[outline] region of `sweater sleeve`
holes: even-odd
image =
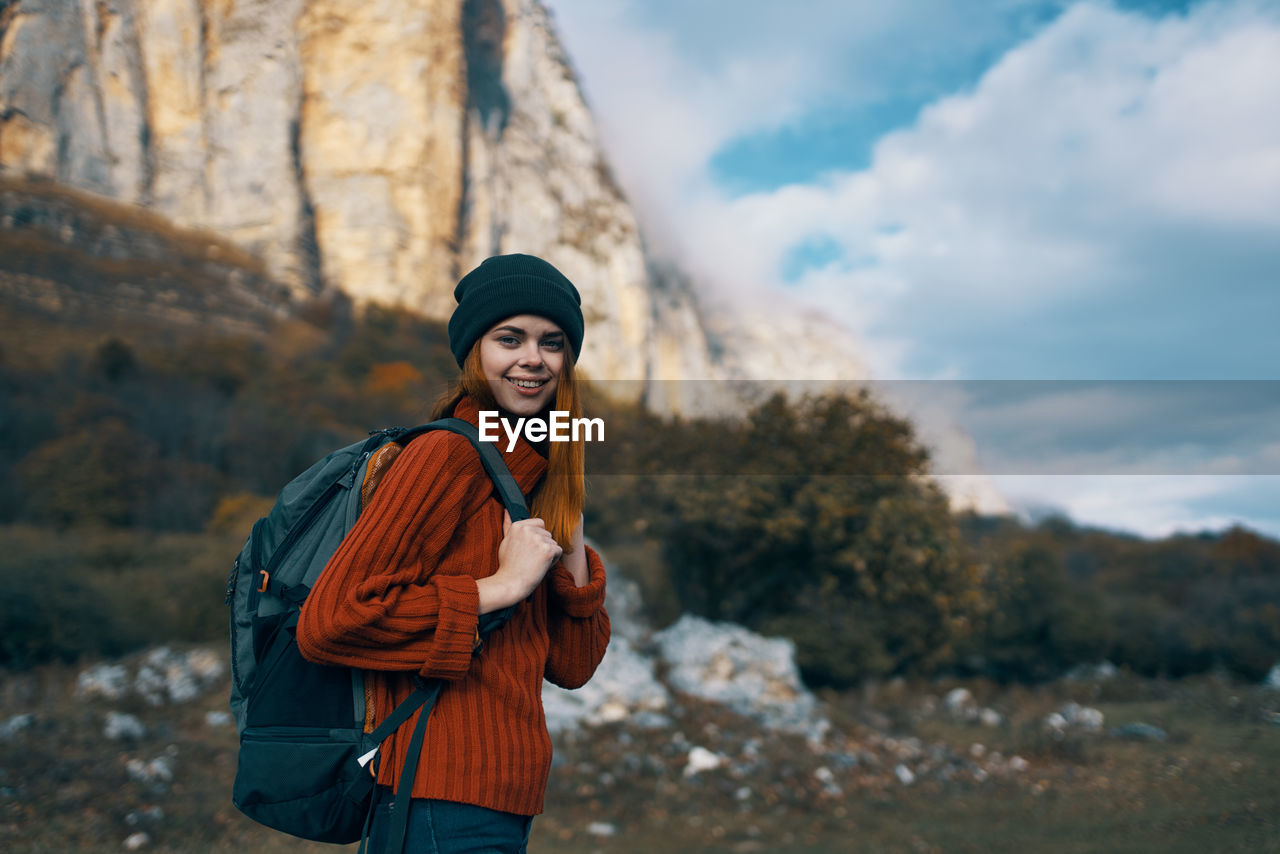
[[[460,679],[469,669],[476,636],[479,598],[475,579],[467,575],[444,575],[433,572],[461,520],[485,498],[487,481],[477,455],[463,452],[466,440],[443,433],[431,433],[409,444],[383,479],[373,497],[322,572],[302,608],[297,631],[298,646],[305,658],[320,663],[379,670],[417,670],[424,678]]]
[[[582,587],[577,587],[571,573],[559,563],[549,574],[549,606],[548,624],[550,647],[544,676],[556,685],[571,689],[581,687],[591,678],[603,658],[610,638],[611,628],[609,617],[604,605],[606,577],[603,562],[594,550],[585,545],[590,580]]]

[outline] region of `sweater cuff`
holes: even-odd
[[[603,563],[597,553],[588,546],[585,546],[589,575],[588,583],[582,587],[577,587],[572,573],[559,562],[551,572],[551,600],[568,616],[576,618],[589,618],[598,613],[605,601],[605,589],[606,581]]]
[[[419,671],[421,677],[455,680],[465,675],[470,666],[477,636],[479,604],[479,594],[475,579],[465,575],[443,575],[433,579],[439,598],[439,608],[431,650]]]

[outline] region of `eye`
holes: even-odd
[[[556,351],[562,350],[564,345],[562,338],[557,337],[557,338],[544,339],[542,342],[542,346],[551,350]]]
[[[520,342],[518,338],[512,335],[502,335],[496,339],[499,344],[507,347],[518,346]]]

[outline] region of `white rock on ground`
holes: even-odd
[[[805,735],[812,742],[820,742],[829,728],[829,722],[820,715],[816,699],[802,684],[794,659],[794,644],[786,639],[764,637],[735,624],[711,622],[688,614],[653,638],[661,658],[669,664],[668,679],[676,690],[707,700],[724,704],[739,714],[750,717],[772,729]]]
[[[139,719],[132,714],[110,711],[105,714],[103,733],[104,737],[112,740],[133,739],[142,738],[145,734],[145,728]]]
[[[232,724],[232,717],[229,712],[221,711],[210,711],[206,713],[205,720],[206,725],[212,728],[216,728],[228,726]]]
[[[1098,732],[1102,730],[1104,721],[1104,714],[1096,708],[1082,706],[1074,702],[1067,702],[1059,710],[1048,715],[1044,720],[1044,725],[1048,728],[1057,732],[1062,732],[1069,728],[1075,729],[1087,732]]]
[[[109,700],[120,700],[129,689],[128,669],[122,664],[101,664],[80,673],[77,680],[77,697],[99,697]]]
[[[137,832],[126,838],[123,843],[124,847],[128,850],[137,850],[143,848],[151,843],[151,838],[146,832]]]
[[[1081,706],[1073,702],[1069,702],[1062,707],[1060,711],[1069,724],[1090,732],[1100,731],[1103,727],[1104,717],[1101,711],[1095,708]]]
[[[947,693],[943,701],[943,705],[947,712],[954,716],[961,717],[969,717],[975,708],[976,704],[972,694],[967,688],[957,687]]]
[[[166,784],[173,781],[174,775],[173,758],[167,755],[163,755],[147,761],[135,758],[128,761],[126,768],[129,778],[135,782],[149,785]]]
[[[136,692],[152,705],[158,705],[166,700],[175,703],[184,703],[195,699],[220,679],[224,671],[220,658],[210,650],[197,649],[185,653],[175,652],[167,647],[160,647],[148,653],[135,678],[134,685]]]
[[[719,768],[725,762],[725,757],[700,746],[695,746],[689,752],[683,773],[685,777],[691,777],[703,772]]]

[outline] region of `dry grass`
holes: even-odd
[[[676,713],[672,730],[644,731],[613,724],[559,739],[546,812],[534,825],[532,852],[760,851],[765,852],[977,852],[1280,851],[1280,790],[1272,778],[1280,763],[1279,693],[1207,680],[1168,684],[1125,680],[1126,689],[1093,689],[1061,683],[1036,689],[971,685],[981,702],[1004,711],[1008,722],[997,728],[956,720],[928,704],[947,686],[921,685],[827,695],[833,722],[856,743],[869,744],[892,733],[967,755],[973,743],[1030,760],[1026,772],[986,778],[925,776],[905,787],[882,767],[840,772],[844,795],[834,798],[814,782],[814,769],[832,758],[813,753],[800,738],[764,735],[754,725],[717,707],[688,701]],[[254,851],[289,852],[338,850],[281,836],[242,818],[227,800],[234,769],[235,730],[206,722],[206,713],[225,710],[225,684],[187,705],[151,707],[136,698],[109,703],[75,696],[76,668],[53,666],[22,674],[4,674],[0,696],[0,723],[21,712],[35,714],[35,725],[0,743],[0,848],[8,852],[118,851],[128,835],[145,830],[152,840],[146,850],[170,852]],[[1171,734],[1166,742],[1127,742],[1101,735],[1083,736],[1080,751],[1055,749],[1037,725],[1045,713],[1068,699],[1091,700],[1111,725],[1133,720],[1157,723]],[[690,744],[704,744],[732,756],[753,740],[759,747],[759,766],[747,776],[728,768],[688,778],[681,773]],[[124,768],[130,758],[147,759],[173,753],[176,775],[168,786],[150,787],[131,781]],[[148,731],[140,740],[108,741],[101,734],[107,709],[137,714]],[[593,822],[612,826],[612,837],[590,831]],[[159,806],[163,819],[138,818]]]
[[[174,259],[199,264],[215,262],[236,267],[265,278],[268,274],[262,261],[229,240],[211,231],[180,227],[167,218],[144,207],[119,201],[36,176],[0,175],[0,193],[10,193],[43,206],[55,206],[77,211],[101,224],[155,235],[163,240]]]

